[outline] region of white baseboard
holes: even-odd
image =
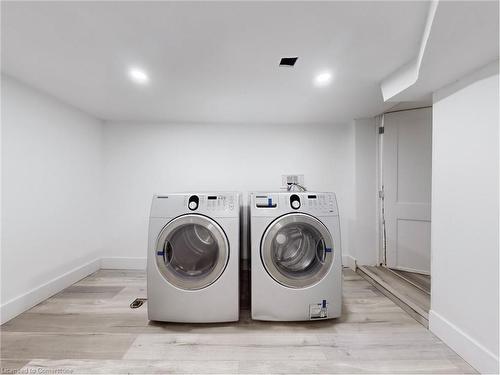
[[[429,313],[429,330],[438,337],[472,366],[481,373],[490,373],[499,374],[499,360],[498,356],[490,351],[486,348],[435,311],[431,310]]]
[[[48,298],[75,283],[85,277],[100,269],[145,270],[147,261],[145,257],[107,257],[103,258],[98,258],[81,266],[77,267],[50,281],[22,295],[11,300],[0,306],[0,318],[1,324],[6,322]],[[355,270],[356,268],[356,259],[348,255],[343,255],[342,258],[343,265]]]
[[[101,258],[100,267],[102,269],[116,269],[137,270],[146,270],[146,258],[138,257],[107,257]]]
[[[342,255],[342,263],[344,267],[348,267],[354,271],[356,271],[356,267],[357,267],[355,258],[349,255]]]
[[[20,296],[14,298],[0,306],[0,320],[1,324],[5,323],[18,315],[50,297],[96,271],[100,269],[100,259],[96,257],[96,259],[73,269],[37,287]]]
[[[101,258],[101,269],[114,269],[137,270],[145,270],[146,268],[147,259],[139,257],[107,257],[105,258]],[[356,271],[356,259],[349,255],[342,255],[342,261],[343,265],[352,269]]]

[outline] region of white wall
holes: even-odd
[[[102,168],[102,123],[95,119],[13,79],[2,75],[2,203],[1,304],[2,322],[7,320],[70,284],[99,266],[97,259],[102,246],[100,207]]]
[[[480,372],[498,373],[498,357],[499,281],[498,277],[499,227],[499,104],[498,61],[483,70],[435,94],[433,110],[432,231],[431,270],[432,284],[430,322],[430,329]]]
[[[352,220],[353,204],[353,143],[352,128],[349,124],[341,125],[291,125],[287,126],[192,124],[175,125],[115,123],[105,123],[104,131],[105,169],[105,200],[106,220],[105,257],[124,257],[130,260],[105,260],[105,264],[133,264],[135,260],[146,257],[149,210],[153,194],[180,191],[200,191],[233,190],[245,193],[254,190],[279,190],[281,183],[281,175],[287,173],[305,174],[305,184],[309,190],[333,191],[337,193],[341,217],[343,253],[349,253],[349,226]]]
[[[354,133],[355,183],[355,194],[354,198],[355,214],[354,221],[350,228],[352,241],[351,246],[351,254],[355,258],[358,265],[376,265],[378,257],[378,241],[377,190],[378,137],[376,124],[374,118],[368,119],[360,119],[353,122]]]

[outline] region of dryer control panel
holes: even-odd
[[[208,212],[222,212],[233,211],[235,208],[235,196],[231,194],[227,195],[223,194],[216,194],[212,195],[208,194],[204,195],[193,195],[186,198],[186,207],[192,211],[202,210]]]
[[[157,195],[153,197],[150,217],[174,217],[185,214],[192,213],[196,213],[216,217],[239,217],[240,197],[239,193],[227,192],[222,193],[175,193],[164,195]]]

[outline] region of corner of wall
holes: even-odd
[[[2,324],[99,269],[103,248],[102,240],[101,203],[102,157],[103,121],[88,113],[48,93],[18,79],[1,73],[2,104],[2,130],[3,146],[10,145],[9,150],[3,147],[3,164],[11,167],[2,169],[2,179],[10,183],[2,185],[3,193],[9,195],[9,199],[2,202],[2,240],[2,251],[3,271],[1,277],[3,288],[9,290],[10,294],[2,293],[3,299],[0,308],[0,319]],[[13,265],[9,262],[29,253],[23,249],[38,252],[31,244],[40,242],[35,233],[18,236],[18,232],[34,221],[44,227],[46,238],[44,245],[48,253],[44,255],[44,263],[38,258],[27,263],[22,259]],[[68,252],[66,247],[76,233],[81,234],[83,230],[90,235],[84,241],[79,241],[80,248]],[[20,188],[31,185],[34,180],[38,182],[37,192],[30,195],[28,204]],[[30,163],[41,155],[47,155],[42,174],[36,175],[38,164]],[[39,273],[20,285],[20,272],[31,274],[34,269]],[[31,170],[29,174],[13,175],[12,171],[27,169]],[[21,196],[23,205],[4,205],[8,201],[17,202]],[[25,213],[33,211],[33,205],[37,206],[37,217]],[[31,222],[26,222],[24,218],[30,218]],[[57,221],[49,222],[57,216]],[[46,215],[47,208],[51,215]],[[21,161],[19,155],[26,159]],[[60,148],[58,143],[65,146]]]
[[[351,244],[351,254],[358,264],[367,265],[373,265],[377,263],[378,244],[377,221],[377,161],[378,145],[375,118],[367,118],[363,119],[358,119],[353,122],[354,130],[354,166],[355,170],[354,177],[354,215],[355,219],[350,234],[352,239]]]
[[[433,156],[432,187],[431,268],[432,287],[431,310],[429,314],[429,329],[444,342],[481,373],[499,373],[498,342],[498,59],[482,68],[439,90],[433,96]],[[455,203],[469,200],[471,190],[468,185],[461,185],[464,180],[471,181],[471,186],[481,186],[480,193],[467,205]],[[468,220],[462,222],[449,219],[465,213]],[[488,312],[487,317],[481,317],[482,311]],[[456,240],[455,233],[461,233],[460,239]],[[470,132],[470,124],[474,124],[474,131]],[[474,249],[474,256],[470,257],[470,249]],[[461,294],[457,295],[453,290],[460,290]],[[467,149],[468,154],[464,154],[463,149]],[[486,239],[481,243],[478,238]],[[467,296],[466,303],[463,296]]]
[[[0,325],[8,321],[27,310],[80,280],[100,269],[100,259],[97,258],[93,260],[75,268],[11,300],[0,306]]]
[[[342,263],[343,267],[347,267],[354,271],[356,271],[357,265],[356,260],[353,256],[349,255],[342,255]]]

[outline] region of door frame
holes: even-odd
[[[387,266],[387,252],[385,231],[386,225],[385,221],[384,190],[383,171],[384,165],[383,167],[384,125],[385,115],[392,113],[432,108],[432,104],[427,106],[423,106],[412,108],[389,111],[383,112],[382,114],[375,117],[375,121],[377,130],[377,169],[376,173],[377,177],[377,187],[378,191],[377,208],[377,228],[378,244],[377,261],[377,265],[385,267],[389,269]]]

